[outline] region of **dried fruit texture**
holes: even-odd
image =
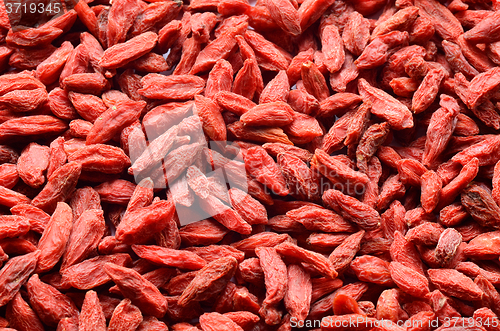
[[[416,159],[411,158],[413,156],[409,154],[410,158],[403,159],[399,158],[395,163],[401,179],[403,183],[408,183],[416,186],[421,185],[421,176],[428,171],[425,166],[421,162]]]
[[[422,81],[420,85],[413,95],[412,102],[412,111],[417,114],[426,110],[432,103],[435,99],[438,93],[439,87],[442,81],[445,77],[445,71],[441,68],[438,68],[429,70]]]
[[[389,263],[377,257],[366,255],[355,258],[351,264],[351,268],[354,273],[359,280],[371,283],[388,286],[393,286],[394,283],[391,277],[389,269]]]
[[[74,9],[77,13],[80,19],[85,25],[93,35],[98,36],[99,31],[98,30],[98,24],[96,15],[88,5],[84,2],[80,3],[77,3],[74,8]]]
[[[215,95],[215,99],[220,107],[233,113],[240,116],[247,112],[256,106],[256,104],[247,98],[232,92],[226,91],[220,91]]]
[[[145,207],[151,204],[153,200],[153,196],[154,192],[153,191],[154,183],[149,177],[143,180],[136,186],[127,206],[126,213],[133,211],[140,208]]]
[[[371,113],[384,119],[396,130],[399,130],[413,127],[413,121],[411,112],[406,106],[382,90],[379,89],[372,86],[364,79],[360,79],[358,85],[359,92],[364,101],[370,101],[372,104]]]
[[[497,68],[493,68],[474,77],[471,81],[469,85],[469,89],[467,93],[465,102],[470,109],[474,108],[487,98],[500,83],[499,79],[500,77],[500,72]]]
[[[439,201],[440,192],[442,187],[442,181],[435,171],[430,170],[425,172],[421,177],[421,204],[424,209],[426,213],[431,213],[436,207]]]
[[[418,225],[411,229],[406,233],[406,239],[411,242],[415,244],[421,245],[432,246],[437,245],[438,242],[441,235],[444,231],[443,227],[438,224],[431,222],[424,222]]]
[[[237,139],[247,140],[255,142],[268,143],[282,143],[286,144],[293,145],[293,144],[286,135],[281,128],[264,128],[266,127],[251,128],[245,127],[242,121],[237,121],[227,126],[227,128]]]
[[[26,113],[34,111],[38,109],[43,104],[47,101],[48,97],[47,91],[41,88],[40,89],[30,90],[18,90],[10,92],[0,97],[0,105],[2,105],[4,109],[8,110],[14,113]]]
[[[106,320],[98,297],[96,291],[88,291],[85,295],[79,318],[78,329],[84,331],[96,330],[97,331],[106,331]]]
[[[267,8],[271,16],[278,26],[283,30],[293,35],[298,35],[301,33],[301,29],[298,11],[291,2],[283,0],[281,1],[273,1],[267,0],[263,2]]]
[[[315,97],[318,101],[322,102],[329,97],[329,90],[324,77],[320,70],[317,67],[315,63],[309,61],[302,64],[301,71],[301,76],[304,87],[308,93]]]
[[[107,87],[108,83],[104,76],[99,73],[83,73],[79,74],[74,74],[64,79],[62,83],[67,90],[83,93],[95,94],[99,94]]]
[[[37,196],[33,199],[32,204],[36,207],[48,212],[55,210],[57,203],[64,201],[72,192],[76,186],[79,177],[81,173],[82,167],[79,163],[72,162],[62,166],[54,172],[50,178],[49,178],[47,183]]]
[[[408,42],[409,36],[407,32],[393,31],[377,37],[367,45],[363,52],[354,62],[354,63],[358,69],[373,69],[386,63],[388,59],[390,49],[400,45],[406,45]]]
[[[389,266],[389,270],[391,274],[391,277],[400,289],[407,293],[416,297],[422,297],[426,296],[429,292],[429,286],[427,278],[418,272],[398,262],[391,262]]]
[[[369,21],[365,18],[358,12],[351,13],[342,33],[342,38],[345,48],[351,53],[356,56],[359,56],[363,51],[368,43],[370,36],[370,25]]]
[[[234,257],[223,257],[213,261],[197,272],[195,277],[184,290],[178,300],[178,305],[183,306],[188,306],[191,302],[204,301],[216,297],[226,286],[229,281],[235,274],[238,262]]]
[[[162,247],[150,245],[151,246],[141,245],[134,245],[132,248],[136,254],[147,260],[157,264],[185,269],[197,270],[203,268],[206,264],[205,260],[204,260],[196,254],[185,250],[178,250]]]
[[[466,164],[464,166],[460,171],[460,172],[452,181],[442,188],[438,208],[441,206],[445,206],[452,202],[460,193],[477,175],[479,166],[479,162],[477,158],[474,158]]]
[[[137,175],[144,171],[150,170],[159,164],[171,148],[173,146],[174,140],[178,133],[178,126],[174,126],[173,126],[162,134],[157,137],[147,147],[144,143],[145,150],[143,151],[139,150],[133,164],[129,169],[129,173]]]
[[[323,275],[331,278],[335,278],[338,274],[334,268],[333,263],[323,255],[303,248],[296,245],[290,242],[284,242],[275,247],[276,251],[282,255],[288,258],[301,261],[310,264],[312,268],[318,272]]]
[[[256,234],[249,237],[240,241],[234,243],[231,245],[241,251],[245,252],[247,256],[255,256],[255,249],[260,246],[265,247],[273,247],[289,239],[289,236],[286,234],[278,234],[270,232],[263,232]]]
[[[72,136],[75,137],[82,138],[86,138],[92,128],[92,123],[82,120],[78,120],[78,119],[70,122],[70,131]]]
[[[37,263],[37,272],[44,272],[52,269],[63,255],[70,236],[73,225],[73,217],[71,208],[65,202],[58,202],[57,206],[38,243],[38,248],[40,251],[40,256]]]
[[[273,71],[286,70],[291,60],[291,56],[284,50],[272,42],[263,37],[262,35],[251,30],[247,30],[244,35],[246,42],[251,46],[254,51],[260,66],[268,69]]]
[[[136,121],[140,116],[146,106],[146,102],[142,101],[137,101],[128,100],[124,101],[121,101],[109,108],[96,119],[86,138],[86,145],[105,143],[113,138],[116,134],[120,133],[123,129]]]
[[[382,35],[394,30],[408,30],[418,16],[419,8],[411,6],[398,10],[395,14],[381,22],[377,25],[372,34],[372,39],[377,36]]]
[[[143,319],[143,320],[137,329],[139,331],[157,331],[164,330],[168,327],[167,326],[164,322],[160,321],[159,320],[152,316],[148,316]]]
[[[201,199],[201,206],[203,210],[212,215],[219,222],[226,227],[226,228],[242,234],[250,234],[252,229],[250,224],[249,224],[233,209],[224,204],[221,200],[216,197],[210,194],[206,199]]]
[[[167,224],[164,220],[169,220],[173,217],[175,210],[174,204],[170,201],[159,201],[149,206],[143,207],[127,213],[120,223],[116,230],[117,239],[126,243],[140,243],[146,240],[165,228]]]
[[[497,221],[498,217],[497,215],[500,211],[500,209],[494,200],[489,190],[477,184],[471,184],[461,193],[461,202],[469,214],[473,217],[476,222],[485,227],[499,228],[499,225]]]
[[[129,255],[124,253],[118,253],[118,254],[98,256],[95,257],[69,267],[62,272],[63,282],[70,284],[72,287],[83,290],[95,288],[108,282],[112,279],[105,273],[103,267],[105,263],[111,263],[122,266],[128,265],[131,263],[131,259]]]
[[[238,324],[228,317],[215,312],[212,313],[206,313],[200,316],[200,324],[203,331],[233,331],[244,331]]]
[[[200,77],[192,75],[185,75],[165,76],[158,74],[148,74],[141,79],[142,88],[138,90],[139,94],[145,97],[153,99],[182,100],[194,98],[194,95],[201,93],[205,85],[205,81]]]
[[[356,199],[347,195],[346,195],[339,191],[331,188],[324,193],[322,199],[326,204],[346,219],[357,224],[366,230],[374,230],[380,226],[380,216],[378,212],[367,204],[363,203]]]
[[[112,181],[103,183],[96,187],[95,186],[95,191],[99,194],[101,201],[106,202],[120,204],[127,204],[136,187],[136,185],[128,181],[120,179],[117,179]]]
[[[73,219],[76,220],[87,210],[92,209],[101,209],[101,200],[98,192],[90,187],[85,187],[77,190],[73,194],[70,203],[72,209],[73,215]]]
[[[290,88],[289,79],[287,75],[286,71],[283,70],[278,72],[278,73],[266,86],[262,92],[259,99],[259,103],[263,104],[264,103],[275,102],[280,101],[287,102],[289,96]]]
[[[268,217],[267,216],[267,212],[264,206],[257,200],[252,197],[248,194],[237,188],[231,188],[228,192],[230,197],[231,205],[238,214],[248,223],[252,225],[255,224],[267,224]]]
[[[497,254],[498,248],[499,232],[497,231],[480,234],[475,237],[470,241],[468,246],[465,248],[464,253],[468,256],[472,258],[487,259],[493,258]]]
[[[340,183],[341,188],[346,191],[350,192],[350,190],[354,189],[358,186],[366,185],[369,181],[368,176],[363,173],[354,170],[348,165],[347,165],[340,160],[330,156],[324,150],[317,149],[312,160],[315,164],[320,173],[330,180],[333,184]]]
[[[0,227],[1,231],[0,238],[5,238],[21,236],[26,234],[30,229],[30,224],[29,219],[21,216],[6,215],[2,215],[0,218]]]
[[[344,46],[343,41],[340,35],[339,29],[334,25],[327,25],[321,32],[322,53],[325,57],[325,61],[324,64],[330,73],[337,72],[341,68],[343,64],[345,59]]]
[[[330,255],[329,259],[332,263],[335,270],[339,273],[343,271],[348,267],[360,248],[361,241],[366,232],[363,230],[351,235],[344,240],[341,244],[336,247]]]
[[[191,245],[208,245],[218,243],[229,231],[223,226],[215,220],[208,219],[189,224],[180,229],[179,232],[183,242],[185,242]]]
[[[264,273],[266,288],[266,296],[259,311],[260,316],[265,319],[266,323],[274,325],[280,323],[281,317],[277,310],[277,306],[281,300],[285,297],[287,286],[287,268],[275,248],[269,247],[260,247],[256,249],[256,253],[259,258],[260,265]]]
[[[328,153],[331,153],[335,151],[339,150],[344,147],[344,141],[347,135],[347,131],[352,119],[354,116],[354,112],[348,112],[337,120],[334,124],[323,138],[321,149]]]
[[[286,213],[286,216],[304,225],[308,230],[330,232],[352,232],[356,229],[350,223],[334,212],[327,209],[311,205],[309,206],[304,206],[297,209],[291,210]]]
[[[191,247],[186,249],[196,254],[202,258],[208,263],[210,263],[222,257],[233,257],[239,262],[237,263],[244,261],[245,254],[242,252],[230,246],[226,245],[212,245],[204,247]]]
[[[36,274],[31,276],[26,286],[28,293],[29,301],[33,309],[43,323],[49,326],[55,327],[62,318],[76,318],[78,315],[78,310],[72,300],[67,296],[63,294],[53,287],[39,280],[38,274]]]
[[[243,34],[248,25],[246,22],[242,22],[242,23],[227,29],[199,53],[193,66],[190,73],[194,74],[211,69],[219,59],[226,59],[237,42],[235,37]]]
[[[60,330],[77,330],[78,326],[78,321],[76,317],[65,317],[61,319],[57,325],[57,328]]]
[[[35,115],[33,116],[21,117],[10,119],[0,124],[0,140],[3,141],[16,138],[14,137],[24,137],[44,135],[50,134],[53,135],[59,134],[67,129],[67,124],[59,119],[49,115]]]
[[[496,136],[489,136],[488,138],[471,145],[453,156],[452,161],[460,163],[464,166],[475,158],[477,158],[480,166],[490,165],[495,164],[498,160],[498,150],[497,150],[499,142],[496,138]]]
[[[19,155],[17,151],[10,147],[5,145],[0,145],[0,161],[2,164],[7,163],[16,164],[19,157]]]
[[[304,161],[292,155],[283,152],[283,153],[278,154],[278,164],[287,182],[288,187],[291,192],[291,194],[305,200],[319,200],[319,184],[317,178],[313,172]]]
[[[459,35],[463,34],[463,29],[460,23],[456,17],[452,14],[450,10],[443,5],[438,2],[434,0],[418,0],[414,2],[416,6],[420,9],[419,14],[428,19],[433,23],[436,33],[443,39],[452,41],[457,39]]]
[[[260,147],[252,147],[247,150],[244,157],[245,161],[245,167],[249,173],[259,181],[270,189],[276,194],[284,196],[289,193],[285,179],[279,168],[275,162],[264,149]]]
[[[395,289],[384,290],[380,296],[378,300],[377,305],[376,315],[377,319],[384,319],[389,320],[395,323],[401,318],[404,318],[406,314],[402,309],[399,303],[399,292]]]
[[[53,173],[67,162],[67,157],[66,153],[64,149],[64,138],[60,137],[53,140],[50,144],[50,153],[48,162],[48,166],[46,176],[49,179]]]
[[[296,144],[304,144],[312,142],[315,139],[322,136],[324,133],[323,129],[315,118],[311,116],[297,112],[293,112],[292,115],[293,121],[288,125],[284,127],[284,131],[289,137],[292,142]]]
[[[200,44],[200,40],[196,38],[192,37],[187,39],[184,43],[182,47],[182,53],[181,58],[177,66],[173,72],[173,75],[188,74],[192,67],[195,62],[196,58],[200,51],[201,46]],[[167,65],[168,68],[168,62]]]
[[[143,320],[142,314],[139,308],[131,303],[130,299],[126,298],[119,303],[114,310],[109,323],[108,330],[136,330]]]
[[[300,20],[300,25],[303,31],[304,31],[323,15],[324,12],[332,5],[334,1],[329,0],[313,1],[309,0],[303,2],[300,7],[298,12]]]
[[[131,269],[115,265],[111,263],[106,263],[104,266],[104,270],[108,275],[116,284],[124,296],[128,298],[143,311],[147,311],[153,316],[160,318],[164,316],[167,310],[167,302],[164,296],[160,292],[157,287],[147,280],[136,271]]]
[[[365,102],[359,106],[352,118],[347,131],[346,138],[344,144],[348,146],[355,143],[358,143],[367,127],[370,114],[371,103]]]
[[[449,41],[445,40],[442,43],[443,49],[446,55],[446,59],[449,64],[455,71],[459,71],[468,78],[474,77],[480,73],[467,61],[467,60],[464,56],[459,46]]]
[[[134,22],[134,19],[137,15],[141,11],[140,6],[136,1],[132,0],[121,0],[116,2],[111,6],[107,19],[108,21],[106,34],[107,46],[110,47],[116,44],[121,43],[125,40],[127,32]]]
[[[124,169],[130,165],[130,160],[123,150],[117,147],[103,144],[95,144],[91,145],[88,145],[79,149],[72,153],[68,153],[68,161],[71,163],[76,163],[81,166],[81,169],[87,171],[96,171],[111,174],[121,173]]]
[[[63,105],[67,107],[64,107],[61,111],[69,112],[67,108],[72,106],[81,117],[90,122],[94,122],[100,115],[106,111],[106,107],[100,98],[93,95],[70,92],[68,96],[71,103],[70,105]],[[62,104],[60,107],[62,108]]]
[[[449,264],[458,253],[458,250],[462,242],[462,235],[456,230],[452,228],[448,228],[442,233],[437,244],[435,252],[435,256],[437,261],[440,265],[445,266]]]
[[[9,31],[6,38],[7,43],[11,46],[27,47],[31,47],[42,46],[49,44],[63,32],[62,30],[55,27],[47,26],[42,27],[25,29],[17,32]]]
[[[288,267],[288,278],[287,291],[284,298],[285,305],[292,318],[295,317],[299,321],[304,321],[309,312],[311,302],[312,288],[312,284],[310,276],[305,270],[305,269],[298,265],[293,264]]]
[[[256,60],[252,58],[249,58],[244,61],[243,66],[238,72],[235,77],[232,92],[240,95],[251,100],[255,97],[254,96],[258,97],[261,90],[263,84],[259,83],[261,77]]]
[[[23,298],[19,292],[12,300],[7,307],[6,317],[10,326],[14,329],[21,331],[30,331],[28,330],[40,331],[44,330],[44,327],[36,314],[29,305]]]
[[[31,253],[11,258],[2,268],[0,272],[0,281],[2,285],[2,288],[0,292],[0,306],[4,306],[10,302],[16,295],[21,288],[35,270],[37,260],[40,255],[39,250]]]
[[[406,239],[398,230],[394,234],[394,239],[390,247],[390,254],[392,261],[402,263],[402,264],[415,270],[424,275],[424,267],[421,259],[418,252],[413,244]]]
[[[480,300],[484,294],[481,290],[470,278],[455,270],[451,269],[429,269],[428,274],[431,281],[438,289],[444,293],[458,298],[464,300]]]
[[[62,260],[61,270],[80,262],[87,258],[90,254],[96,250],[99,243],[105,232],[105,222],[102,210],[91,209],[82,213],[74,222],[66,247]]]
[[[274,102],[264,103],[253,108],[243,114],[240,119],[245,125],[254,126],[266,126],[275,127],[273,126],[281,127],[293,123],[293,109],[287,104],[280,101]]]
[[[366,130],[363,134],[356,150],[356,156],[358,168],[366,171],[367,163],[376,152],[379,147],[384,143],[386,139],[390,129],[389,124],[385,122],[381,124],[375,124],[366,129]]]
[[[35,143],[30,143],[22,152],[18,160],[17,169],[19,176],[25,183],[34,188],[40,187],[45,182],[45,178],[44,174],[48,167],[49,163],[49,147],[39,145]]]
[[[208,98],[214,99],[217,93],[222,91],[226,91],[230,92],[232,88],[233,78],[233,69],[230,63],[223,59],[221,59],[216,62],[214,66],[210,72],[207,80],[204,94]]]
[[[0,205],[6,206],[10,208],[15,206],[18,204],[29,204],[32,202],[29,198],[22,194],[4,187],[0,185]]]
[[[217,104],[208,98],[198,95],[195,98],[195,112],[199,117],[202,123],[204,131],[210,139],[217,141],[225,141],[227,138],[226,127],[224,121]]]

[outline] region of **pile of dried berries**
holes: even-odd
[[[82,1],[49,20],[45,14],[34,27],[19,28],[26,16],[15,14],[9,0],[0,9],[0,176],[0,330],[37,331],[41,330],[120,331],[137,330],[212,331],[290,330],[302,327],[311,330],[398,331],[491,331],[500,329],[500,230],[500,66],[500,0],[443,0],[259,0],[252,6],[245,0],[98,0]]]

